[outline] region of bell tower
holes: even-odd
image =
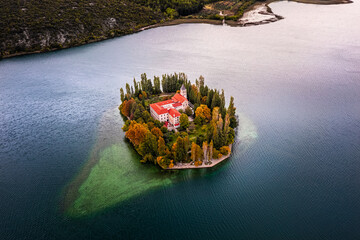
[[[187,98],[187,91],[184,85],[182,85],[180,89],[180,95],[181,95],[186,98]]]

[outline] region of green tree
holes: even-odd
[[[143,156],[147,155],[148,154],[153,155],[151,156],[156,157],[158,148],[157,141],[156,137],[151,133],[148,131],[143,142],[139,145],[139,153]]]
[[[236,116],[235,118],[234,116],[230,118],[230,127],[232,128],[236,128],[238,126],[238,122],[236,118]]]
[[[207,98],[207,102],[206,104],[210,109],[212,105],[212,102],[214,94],[214,90],[212,88],[208,93]]]
[[[211,102],[211,109],[213,109],[215,107],[221,107],[221,99],[218,92],[216,91],[215,90],[212,101]]]
[[[149,112],[145,110],[146,111],[141,112],[143,113],[142,117],[145,121],[146,122],[150,121],[151,119],[152,121],[152,118]]]
[[[123,103],[125,99],[124,91],[123,88],[120,88],[120,98]]]
[[[225,108],[225,97],[224,90],[222,89],[220,97],[220,108],[221,110]]]
[[[220,148],[221,146],[221,140],[218,129],[216,126],[213,131],[213,133],[212,137],[213,143],[215,148]]]
[[[136,120],[142,117],[142,113],[139,107],[138,106],[134,112],[133,116],[133,120],[134,118]]]
[[[135,94],[138,95],[139,91],[138,86],[138,82],[137,84],[135,77],[133,80],[135,90]]]
[[[227,112],[228,113],[230,118],[229,117],[230,124],[228,125],[232,128],[236,128],[238,126],[238,122],[236,116],[235,117],[236,112],[236,108],[234,106],[234,99],[231,95],[229,106]]]
[[[179,16],[178,12],[174,9],[170,8],[167,8],[165,12],[168,17],[168,18],[172,19],[177,17]]]
[[[167,155],[168,151],[167,147],[166,147],[164,139],[161,137],[159,137],[158,144],[158,154],[159,156],[163,156]]]
[[[205,83],[204,77],[201,75],[200,74],[199,81],[199,88],[201,97],[206,96],[207,94],[205,91],[205,86],[204,81]]]
[[[235,109],[234,105],[234,98],[235,97],[231,96],[229,106],[227,111],[230,117],[235,116],[236,107]]]
[[[163,126],[160,128],[161,130],[164,134],[168,132],[167,128],[164,126]]]
[[[130,96],[131,96],[131,93],[130,86],[127,82],[126,85],[126,94]]]
[[[193,122],[197,125],[202,125],[203,121],[203,118],[200,116],[196,116]]]
[[[184,143],[184,147],[185,159],[187,162],[188,158],[188,152],[191,146],[190,147],[190,143],[188,135],[183,138]]]
[[[189,127],[189,122],[188,117],[184,112],[182,115],[181,113],[180,120],[180,127],[183,131],[184,130]]]
[[[235,136],[235,132],[233,128],[230,128],[227,135],[225,136],[227,137],[225,145],[228,145],[234,143]]]
[[[180,137],[178,137],[175,144],[176,144],[175,151],[175,161],[178,162],[184,162],[186,160],[187,154],[186,150],[185,149],[184,143],[184,139]]]
[[[155,76],[154,79],[154,93],[157,94],[161,93],[160,84],[160,78]]]

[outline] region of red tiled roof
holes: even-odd
[[[174,101],[172,100],[166,100],[161,102],[155,103],[159,106],[160,106],[174,103]]]
[[[174,117],[179,117],[181,114],[175,109],[169,109],[169,111],[168,111],[171,116]]]
[[[162,107],[162,106],[170,104],[175,108],[181,106],[184,101],[187,101],[187,99],[181,95],[177,93],[171,98],[173,99],[163,101],[161,102],[150,104],[150,106],[158,115],[168,113],[172,115],[174,117],[180,116],[180,114],[177,110],[173,109],[169,109],[169,111],[166,109]]]
[[[177,108],[176,107],[182,106],[182,104],[180,103],[174,103],[173,106],[173,107]]]
[[[177,93],[171,98],[174,100],[174,101],[182,103],[188,100],[183,96]]]
[[[158,115],[167,113],[168,111],[165,109],[159,106],[155,103],[154,104],[150,104],[150,106]]]

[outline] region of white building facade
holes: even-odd
[[[187,98],[187,93],[186,89],[183,84],[180,90],[180,94],[176,93],[170,100],[166,100],[161,102],[150,104],[150,113],[153,118],[161,122],[165,122],[164,127],[165,125],[168,129],[173,127],[176,128],[180,127],[180,115],[179,110],[181,110],[185,111],[185,110],[189,105]]]

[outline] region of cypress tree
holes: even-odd
[[[176,162],[183,162],[185,160],[184,147],[184,142],[183,138],[179,137],[178,137],[176,141],[176,143],[175,158]]]
[[[214,94],[214,90],[212,89],[208,92],[207,99],[207,103],[206,103],[209,108],[211,108],[213,98]]]
[[[130,97],[131,93],[130,86],[127,82],[126,85],[126,95],[127,93]]]
[[[120,88],[120,98],[122,102],[125,100],[125,97],[123,88]]]
[[[135,94],[138,95],[138,92],[139,88],[138,90],[138,85],[134,77],[133,82],[134,82]]]
[[[220,107],[221,105],[221,100],[218,92],[216,91],[215,90],[211,104],[211,109],[213,109],[215,107]]]
[[[231,96],[229,105],[228,110],[229,111],[227,111],[230,117],[235,116],[236,107],[235,109],[234,104],[234,98],[235,97]]]
[[[224,90],[222,89],[220,97],[221,102],[220,105],[221,110],[223,110],[225,107],[225,97]]]

